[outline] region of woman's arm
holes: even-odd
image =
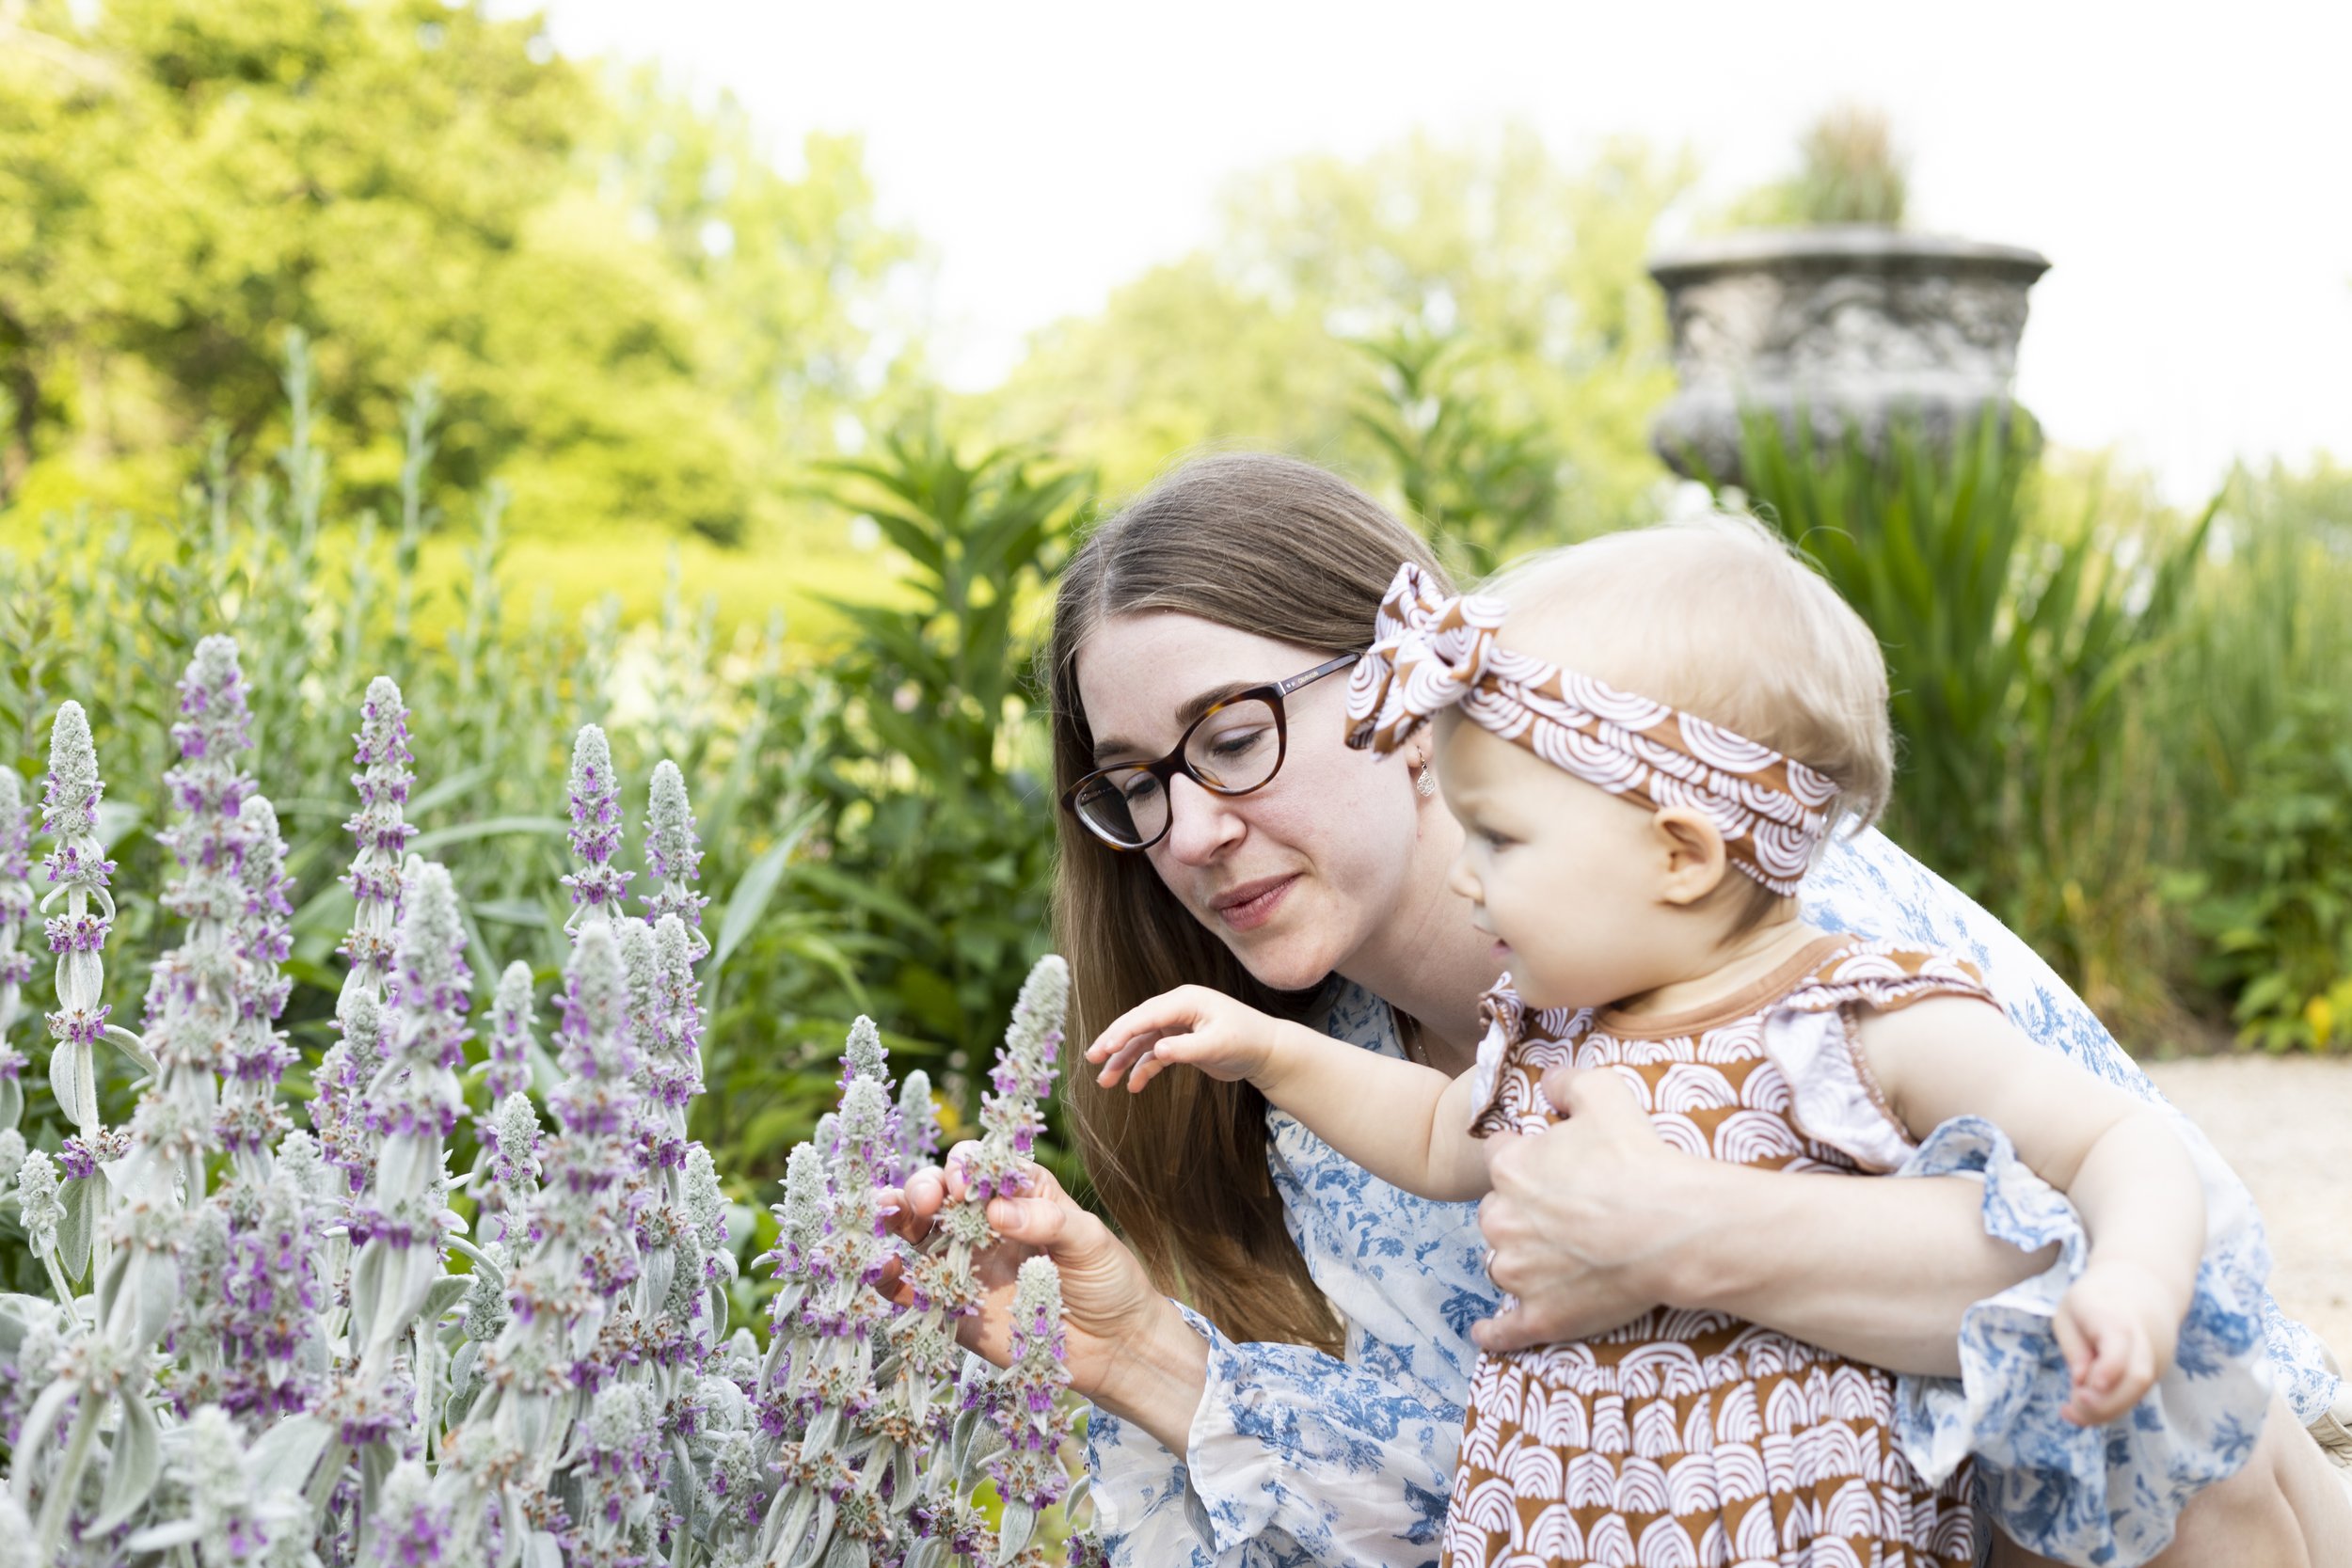
[[[1659,1305],[1726,1311],[1893,1371],[1956,1377],[1961,1320],[1966,1307],[2047,1268],[2053,1252],[2027,1254],[1988,1236],[1979,1212],[1981,1188],[1970,1180],[1844,1180],[1787,1175],[1692,1158],[1665,1146],[1616,1075],[1555,1068],[1544,1080],[1545,1096],[1567,1115],[1541,1138],[1499,1141],[1488,1161],[1492,1191],[1480,1211],[1496,1282],[1522,1304],[1473,1327],[1480,1348],[1494,1352],[1599,1333]]]

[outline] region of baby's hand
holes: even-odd
[[[2070,1399],[2060,1414],[2075,1425],[2087,1427],[2109,1423],[2132,1409],[2172,1363],[2180,1323],[2179,1294],[2137,1262],[2092,1259],[2060,1301],[2053,1324],[2073,1380]]]
[[[1138,1091],[1168,1065],[1184,1062],[1224,1082],[1249,1078],[1263,1070],[1275,1053],[1280,1031],[1287,1026],[1211,988],[1187,985],[1160,995],[1130,1010],[1109,1025],[1087,1051],[1087,1060],[1104,1064],[1097,1082],[1107,1088],[1126,1074],[1130,1092]]]

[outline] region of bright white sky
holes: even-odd
[[[1909,152],[1916,226],[2040,248],[2056,265],[2034,292],[2019,392],[2062,444],[2107,448],[2157,472],[2175,499],[2199,499],[2236,456],[2352,455],[2352,7],[2342,0],[2235,0],[2226,7],[2007,1],[1613,0],[1609,5],[1192,0],[1177,5],[739,0],[549,0],[549,30],[564,52],[660,59],[687,85],[733,90],[788,163],[809,129],[862,134],[885,215],[914,228],[932,248],[933,357],[953,386],[984,389],[1019,358],[1026,333],[1060,316],[1094,311],[1119,283],[1206,240],[1219,186],[1234,173],[1314,150],[1359,155],[1411,132],[1473,135],[1518,118],[1572,159],[1618,132],[1696,153],[1709,204],[1785,171],[1800,127],[1827,104],[1851,98],[1885,107]]]

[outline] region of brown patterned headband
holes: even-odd
[[[1349,746],[1391,753],[1434,715],[1456,704],[1476,723],[1601,789],[1640,799],[1656,808],[1680,806],[1702,811],[1719,831],[1734,865],[1774,893],[1793,895],[1830,824],[1826,809],[1838,794],[1836,782],[1813,768],[1700,719],[1497,644],[1505,608],[1499,598],[1438,594],[1421,567],[1403,563],[1375,619],[1375,640],[1352,673],[1348,695]]]

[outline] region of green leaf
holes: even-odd
[[[510,816],[458,823],[420,833],[409,844],[410,852],[427,855],[449,845],[505,835],[562,838],[569,830],[569,824],[560,817],[534,816]]]
[[[800,842],[818,815],[816,807],[807,808],[787,827],[782,836],[739,879],[728,898],[708,961],[704,969],[704,994],[707,999],[716,994],[716,983],[728,958],[750,932],[764,911]]]

